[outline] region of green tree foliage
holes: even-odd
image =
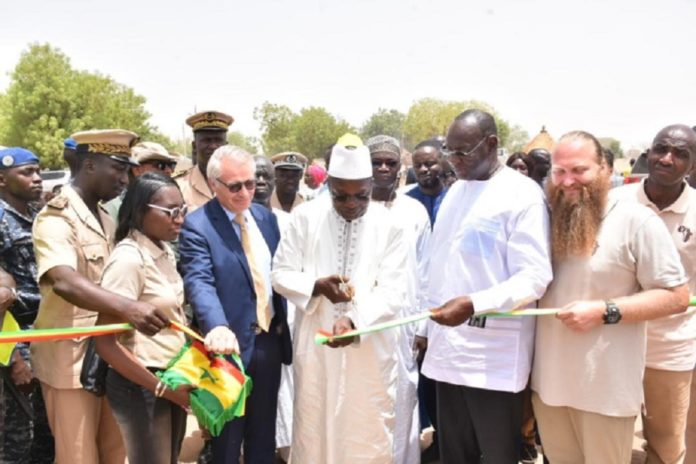
[[[496,121],[501,148],[506,146],[511,130],[509,123],[500,117],[496,111],[487,103],[475,100],[461,101],[451,101],[432,98],[424,98],[413,103],[409,109],[404,124],[404,134],[408,145],[413,146],[422,141],[437,135],[444,135],[454,118],[462,112],[468,109],[479,109],[492,114]]]
[[[603,147],[609,148],[614,154],[615,158],[624,158],[624,153],[620,141],[612,137],[602,137],[597,139]]]
[[[325,109],[320,107],[310,107],[301,109],[299,113],[294,113],[289,107],[266,102],[254,110],[254,118],[260,123],[261,135],[261,143],[266,154],[271,155],[285,151],[298,151],[312,159],[322,156],[325,149],[346,132],[355,131],[348,123],[334,116]]]
[[[155,140],[170,148],[173,143],[147,122],[150,115],[144,108],[145,98],[137,94],[130,88],[102,75],[73,69],[67,56],[48,44],[34,44],[24,52],[11,75],[11,83],[6,93],[0,99],[0,144],[11,146],[23,146],[35,152],[40,158],[45,168],[56,168],[62,166],[62,140],[77,131],[98,128],[118,128],[130,130],[139,134],[142,140]]]
[[[254,137],[248,136],[238,131],[230,131],[227,136],[227,140],[228,144],[240,147],[252,154],[257,154],[259,151],[259,147],[258,140]]]
[[[254,109],[254,119],[260,122],[261,138],[264,152],[269,155],[292,149],[296,149],[292,128],[293,122],[296,116],[288,106],[273,104],[269,102],[264,102],[261,106]]]
[[[377,135],[389,135],[399,140],[403,140],[404,123],[407,116],[395,109],[388,110],[380,107],[362,126],[360,130],[360,135],[364,140]]]
[[[303,108],[293,122],[293,134],[296,150],[306,155],[311,159],[322,157],[328,146],[332,145],[339,137],[347,132],[355,132],[355,129],[346,122],[331,115],[328,111],[323,108],[317,107],[311,107],[307,108]]]

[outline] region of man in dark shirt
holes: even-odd
[[[442,143],[436,139],[431,139],[419,143],[415,148],[412,156],[413,162],[413,166],[416,176],[418,186],[405,193],[423,203],[430,217],[431,226],[434,225],[440,205],[446,194],[448,189],[443,182],[443,166],[444,160],[441,153]]]

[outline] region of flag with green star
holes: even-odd
[[[195,341],[186,344],[175,358],[171,360],[166,370],[156,374],[169,388],[174,389],[183,384],[190,384],[198,387],[190,393],[190,401],[191,409],[201,425],[205,427],[213,436],[219,436],[226,422],[244,415],[246,399],[251,391],[253,381],[245,374],[241,359],[236,355],[232,355],[233,363],[221,355],[208,353],[201,342]]]

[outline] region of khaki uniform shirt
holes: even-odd
[[[645,194],[644,182],[631,184],[612,190],[614,196],[637,202],[651,209],[663,220],[669,231],[689,280],[690,295],[696,294],[696,191],[685,184],[683,192],[675,202],[661,211]],[[696,318],[692,307],[689,311],[649,321],[647,327],[647,351],[646,366],[650,368],[675,371],[691,371],[696,363]]]
[[[274,190],[271,197],[270,203],[272,208],[274,208],[285,211],[284,210],[278,198],[276,191]],[[296,207],[300,204],[305,202],[304,198],[298,193],[296,193],[295,198],[291,206],[290,212]]]
[[[96,323],[97,313],[73,305],[55,293],[53,286],[41,279],[47,271],[58,266],[68,266],[98,285],[103,269],[112,248],[115,224],[106,211],[99,209],[101,226],[82,199],[70,185],[65,185],[58,196],[52,199],[38,214],[33,227],[33,238],[38,270],[38,279],[40,283],[41,300],[35,324],[36,329],[92,326]],[[63,389],[82,388],[79,378],[88,338],[82,337],[76,339],[35,343],[31,345],[33,367],[37,378],[55,388]]]
[[[214,194],[210,188],[206,180],[203,176],[197,164],[191,168],[188,172],[175,179],[180,188],[185,203],[189,208],[189,213],[200,207],[213,198]]]
[[[167,243],[161,243],[162,249],[140,232],[136,231],[118,243],[108,260],[102,276],[102,288],[131,299],[149,303],[155,306],[169,319],[186,325],[186,318],[183,310],[184,298],[183,282],[177,271],[173,252]],[[145,367],[165,368],[170,360],[178,353],[186,341],[184,334],[166,327],[152,338],[137,331],[126,332],[119,337],[121,344],[135,355]]]
[[[646,339],[646,322],[629,323],[621,320],[618,324],[602,325],[582,333],[571,330],[553,315],[538,317],[532,378],[532,389],[537,392],[544,403],[551,406],[564,406],[610,416],[629,417],[639,415],[643,399],[643,374],[645,367]],[[609,198],[594,252],[590,257],[573,257],[553,262],[554,279],[540,302],[540,308],[560,308],[574,301],[612,299],[635,294],[643,290],[677,287],[687,281],[682,265],[669,233],[662,220],[650,210],[632,201]]]

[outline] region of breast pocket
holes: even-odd
[[[100,283],[101,276],[105,265],[108,254],[107,244],[102,243],[87,243],[80,246],[85,263],[84,275],[96,284]]]
[[[466,255],[482,259],[486,259],[491,257],[495,251],[497,242],[502,233],[501,226],[497,221],[484,218],[477,218],[464,223],[459,242],[459,248],[460,252]]]

